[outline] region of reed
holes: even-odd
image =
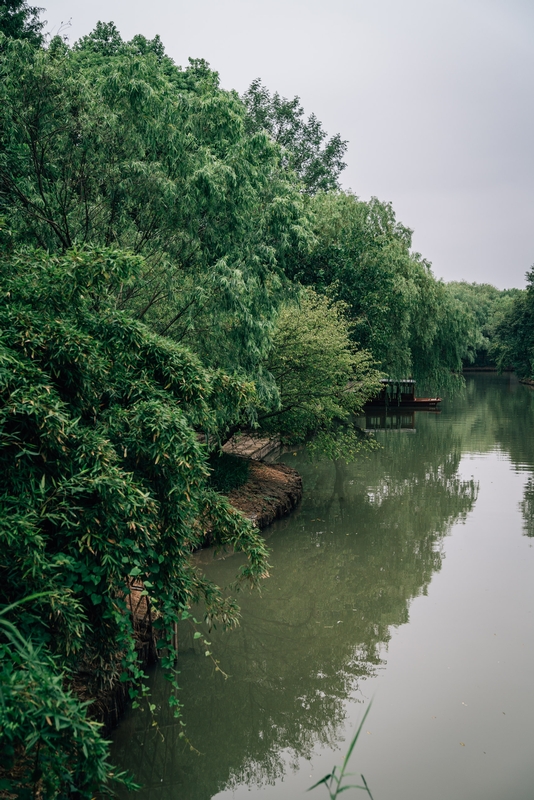
[[[352,788],[366,791],[369,797],[373,800],[371,792],[363,774],[360,774],[363,785],[353,784],[343,784],[345,778],[351,777],[356,773],[350,773],[346,772],[347,766],[372,704],[372,701],[365,712],[358,728],[351,742],[343,763],[342,767],[334,766],[332,771],[307,790],[310,791],[323,784],[328,790],[331,800],[335,800],[340,793]]]

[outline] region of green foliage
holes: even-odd
[[[0,773],[9,774],[15,764],[17,754],[23,749],[26,763],[21,775],[19,770],[11,779],[0,779],[0,788],[19,797],[34,797],[39,794],[49,797],[66,797],[77,791],[79,797],[92,797],[94,787],[114,783],[125,783],[129,789],[137,788],[124,772],[118,772],[108,762],[108,743],[100,736],[99,725],[87,717],[87,703],[80,703],[70,690],[64,687],[65,678],[58,659],[51,656],[42,645],[36,648],[30,639],[25,639],[8,619],[8,613],[22,604],[18,603],[4,608],[0,611],[0,634],[4,641],[0,641],[0,734],[2,745],[0,756]],[[33,602],[43,598],[43,594],[26,597],[23,602]]]
[[[465,365],[472,364],[479,366],[495,366],[495,353],[493,349],[495,341],[495,330],[510,310],[515,298],[522,294],[520,289],[499,290],[489,284],[481,284],[462,282],[451,282],[446,285],[448,290],[456,300],[463,304],[472,316],[475,324],[474,338],[470,345],[470,351],[464,361]]]
[[[534,267],[526,274],[527,284],[526,290],[520,292],[515,296],[495,328],[495,342],[494,349],[497,365],[500,370],[511,368],[517,373],[518,377],[530,379],[534,376]]]
[[[282,147],[284,168],[295,171],[301,181],[307,194],[313,195],[321,190],[325,191],[339,189],[338,176],[346,165],[343,160],[348,144],[337,134],[328,140],[320,122],[313,113],[305,121],[303,109],[298,96],[290,100],[282,97],[276,92],[272,95],[262,84],[260,79],[255,79],[242,97],[248,112],[246,122],[247,130],[251,133],[266,132],[272,140]]]
[[[390,205],[374,200],[367,204],[335,189],[346,144],[337,136],[329,140],[314,115],[305,121],[298,97],[288,102],[255,81],[243,99],[219,87],[218,76],[203,59],[191,60],[187,69],[178,68],[165,53],[160,40],[137,36],[125,43],[113,23],[101,23],[71,49],[56,36],[48,49],[35,49],[23,42],[4,39],[0,64],[0,133],[4,147],[0,155],[0,210],[14,242],[41,246],[55,253],[82,244],[119,247],[144,256],[143,268],[128,286],[116,286],[118,306],[196,352],[206,365],[254,382],[259,404],[276,405],[278,387],[264,367],[278,310],[293,288],[287,278],[301,282],[347,303],[353,324],[353,337],[394,378],[412,373],[418,380],[445,386],[467,352],[470,320],[445,294],[425,261],[410,252],[411,232],[397,222]],[[254,402],[243,413],[254,423]]]
[[[113,56],[125,51],[127,47],[123,41],[119,31],[114,22],[105,23],[98,21],[94,30],[89,34],[81,38],[75,45],[75,49],[93,53],[105,56]]]
[[[170,641],[173,622],[187,614],[191,604],[203,599],[209,616],[232,624],[237,607],[192,564],[191,552],[201,544],[208,529],[216,545],[228,544],[248,556],[240,577],[253,583],[265,572],[266,547],[250,524],[209,486],[206,450],[195,431],[216,432],[217,422],[209,403],[216,381],[185,347],[159,337],[115,308],[115,286],[128,286],[143,265],[139,257],[108,249],[75,249],[54,258],[41,251],[4,256],[1,263],[0,352],[0,431],[2,436],[0,510],[0,603],[15,604],[29,594],[42,595],[37,602],[12,607],[13,623],[50,677],[48,685],[57,685],[58,709],[74,701],[71,695],[61,695],[62,673],[87,672],[89,693],[113,685],[117,680],[139,682],[142,678],[125,597],[132,578],[142,579],[165,644]],[[5,678],[30,686],[36,675],[20,672],[23,665],[4,638],[0,640],[12,661]],[[58,738],[57,768],[69,762],[72,775],[81,768],[74,750],[63,750]],[[36,744],[23,716],[16,734],[17,741]],[[0,735],[6,744],[7,728]]]
[[[119,287],[118,304],[159,332],[191,347],[208,365],[238,374],[256,376],[259,391],[275,392],[266,375],[255,374],[268,346],[274,317],[287,285],[282,268],[286,252],[307,239],[307,228],[298,181],[280,167],[280,148],[264,134],[250,135],[245,130],[246,109],[235,93],[220,90],[217,76],[203,60],[192,60],[184,71],[165,56],[159,38],[150,41],[139,35],[124,43],[113,23],[101,24],[72,49],[56,39],[47,50],[35,50],[20,42],[6,42],[0,62],[0,134],[4,145],[0,157],[0,209],[16,243],[37,244],[55,253],[80,244],[120,247],[145,256],[144,267],[128,287]]]
[[[356,349],[350,338],[350,326],[345,317],[346,307],[308,289],[302,292],[298,305],[294,304],[285,306],[279,316],[275,333],[273,347],[267,361],[267,368],[276,380],[280,397],[279,407],[259,414],[259,426],[270,433],[280,433],[289,443],[301,442],[314,434],[316,447],[334,457],[342,455],[349,457],[362,447],[363,441],[350,425],[350,415],[358,413],[366,401],[378,391],[380,374],[374,367],[372,358],[368,352]]]
[[[226,494],[244,484],[248,479],[250,468],[250,462],[246,459],[222,452],[217,452],[210,455],[209,463],[211,470],[210,479],[210,483],[215,490]]]
[[[39,20],[40,12],[44,10],[38,7],[30,6],[26,0],[0,0],[0,32],[7,37],[15,39],[23,39],[29,42],[33,45],[42,45],[44,38],[42,32],[45,22]]]
[[[370,352],[383,370],[392,378],[413,377],[424,385],[431,385],[434,389],[453,388],[457,381],[452,373],[460,371],[470,335],[471,317],[450,299],[443,284],[433,277],[429,263],[411,251],[411,231],[397,222],[391,205],[377,200],[363,202],[350,193],[320,193],[310,201],[310,211],[313,216],[313,228],[316,238],[315,245],[308,254],[299,253],[289,266],[290,277],[346,303],[352,324],[352,338]]]

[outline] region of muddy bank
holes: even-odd
[[[249,477],[246,483],[229,493],[228,498],[234,507],[240,511],[260,529],[265,528],[275,520],[288,514],[295,508],[302,498],[302,479],[298,472],[285,464],[251,460]]]

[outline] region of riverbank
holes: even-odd
[[[226,495],[233,506],[254,523],[257,528],[262,530],[276,520],[290,513],[298,504],[302,497],[302,478],[296,470],[284,464],[270,463],[250,458],[249,479],[243,484]],[[78,675],[74,682],[74,689],[81,699],[89,703],[89,712],[91,717],[104,725],[106,735],[117,725],[129,703],[128,684],[118,682],[112,686],[95,694],[89,690],[83,675]],[[141,581],[132,586],[132,591],[128,603],[133,617],[138,656],[144,669],[157,660],[154,633],[151,622],[150,609],[142,592],[143,586]],[[261,449],[265,451],[265,444],[261,443]]]
[[[241,486],[235,489],[227,495],[232,505],[240,511],[260,529],[264,529],[276,519],[289,514],[298,504],[302,497],[302,478],[298,472],[285,464],[251,460],[248,480]]]

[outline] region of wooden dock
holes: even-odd
[[[223,446],[223,452],[240,457],[255,460],[262,460],[274,452],[279,450],[281,445],[280,440],[272,438],[258,437],[251,434],[239,434],[234,436],[227,442]]]

